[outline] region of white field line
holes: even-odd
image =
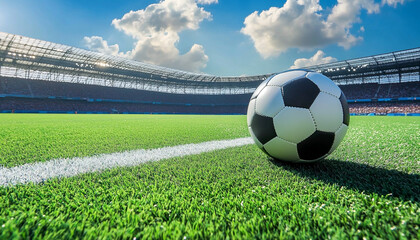
[[[190,144],[146,150],[143,149],[123,152],[119,153],[105,154],[89,157],[65,159],[56,159],[45,162],[31,163],[9,168],[4,168],[0,167],[0,186],[6,186],[30,183],[39,183],[51,178],[55,178],[70,177],[84,173],[93,172],[119,167],[135,166],[146,162],[155,161],[176,157],[180,157],[197,154],[222,149],[246,145],[253,143],[252,138],[238,138],[238,139],[214,141],[205,142],[196,144]]]

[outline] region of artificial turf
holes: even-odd
[[[0,188],[0,238],[30,238],[67,239],[80,238],[137,239],[164,238],[187,239],[220,238],[284,238],[288,239],[315,238],[323,239],[330,238],[381,238],[386,239],[397,238],[420,239],[420,192],[419,145],[420,119],[415,117],[352,117],[350,127],[345,139],[335,152],[326,159],[314,164],[286,164],[273,161],[253,145],[206,153],[198,155],[164,160],[129,168],[118,168],[98,173],[91,173],[69,178],[49,180],[42,184]],[[244,116],[224,117],[219,118],[239,118],[240,127],[237,133],[240,137],[246,129]],[[204,128],[202,132],[198,129],[196,133],[203,135],[203,139],[212,139],[213,133]],[[186,119],[178,121],[178,125],[196,116],[172,116]],[[224,124],[214,119],[207,125]],[[178,145],[177,141],[168,145]]]
[[[230,139],[249,136],[246,126],[245,116],[173,115],[85,115],[47,114],[0,114],[0,166],[10,167],[32,162],[41,162],[53,159],[91,156],[103,153],[110,153],[138,149],[148,149],[192,143],[197,143],[211,140]]]

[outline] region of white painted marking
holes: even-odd
[[[250,138],[237,138],[239,139],[212,141],[195,144],[190,144],[146,150],[142,149],[119,153],[105,154],[90,157],[66,159],[56,159],[45,162],[31,163],[9,168],[4,168],[0,167],[0,186],[6,186],[30,183],[39,183],[51,178],[72,177],[83,173],[96,172],[117,167],[126,167],[139,165],[146,162],[157,161],[170,158],[198,154],[211,151],[252,144],[253,140]]]

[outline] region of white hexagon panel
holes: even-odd
[[[328,154],[332,153],[339,145],[345,136],[348,129],[348,126],[344,124],[342,124],[339,129],[335,132],[335,135],[333,144]]]
[[[323,92],[321,92],[317,97],[309,109],[314,119],[316,126],[317,130],[327,132],[336,132],[343,122],[343,112],[340,100],[334,96]]]
[[[256,98],[259,94],[264,88],[271,79],[273,77],[271,76],[269,77],[260,84],[254,92],[252,96],[251,95],[251,99],[252,99]]]
[[[275,137],[264,145],[264,148],[269,155],[277,159],[280,159],[285,161],[289,161],[296,162],[300,160],[299,157],[297,150],[297,147],[295,143],[291,143],[282,139]]]
[[[272,86],[281,86],[285,84],[287,82],[289,82],[295,79],[304,78],[307,73],[307,71],[297,70],[290,70],[292,71],[287,71],[280,74],[274,76],[267,84],[267,85]]]
[[[340,97],[341,93],[341,89],[332,81],[327,77],[319,73],[315,72],[309,72],[306,77],[312,81],[319,87],[321,92],[329,93],[330,94],[338,98]]]
[[[294,143],[298,143],[307,138],[314,133],[316,129],[310,112],[308,109],[290,107],[286,107],[276,115],[273,120],[274,122],[274,128],[278,137],[287,141]]]
[[[282,95],[281,88],[282,87],[272,86],[266,86],[260,93],[257,98],[256,101],[256,105],[255,112],[263,116],[272,117],[273,117],[278,113],[285,107]]]
[[[247,113],[247,122],[248,128],[251,124],[251,122],[253,115],[254,117],[255,111],[255,109],[256,99],[252,99],[249,103]]]

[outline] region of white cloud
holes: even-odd
[[[118,44],[110,45],[109,46],[106,40],[103,40],[103,38],[98,36],[93,36],[91,37],[84,37],[83,41],[84,45],[90,49],[91,50],[99,52],[104,54],[111,55],[118,55],[119,53],[119,48]]]
[[[266,58],[276,56],[290,48],[311,49],[331,44],[337,44],[347,49],[364,39],[362,37],[353,35],[350,31],[355,23],[361,22],[360,15],[362,10],[366,10],[368,14],[379,13],[381,5],[372,0],[338,0],[336,5],[328,12],[323,10],[318,0],[287,0],[285,4],[281,7],[271,7],[270,9],[260,12],[255,12],[246,17],[244,21],[244,26],[241,30],[242,33],[251,37],[255,47],[262,57]],[[404,0],[383,0],[383,4],[394,5],[405,2]]]
[[[323,31],[326,35],[327,38],[337,40],[336,42],[341,46],[347,49],[354,45],[359,41],[363,39],[361,36],[357,37],[351,34],[350,35],[350,30],[355,22],[361,22],[359,16],[363,8],[370,14],[379,12],[380,6],[372,0],[338,0],[337,4],[333,8],[331,14],[329,14],[325,22],[325,27]]]
[[[125,56],[140,61],[167,67],[196,72],[205,67],[208,61],[208,57],[204,51],[204,47],[195,43],[187,53],[181,55],[176,45],[179,41],[179,33],[185,30],[194,30],[198,29],[201,22],[206,19],[211,20],[212,14],[197,6],[197,3],[193,0],[164,0],[140,10],[127,12],[121,19],[114,19],[111,24],[117,29],[134,38],[136,42],[134,49],[123,54]],[[97,51],[102,48],[89,48]]]
[[[217,4],[218,2],[218,0],[197,0],[197,3],[200,4]]]
[[[198,7],[194,0],[166,0],[158,3],[149,5],[145,10],[131,11],[127,13],[120,19],[115,19],[111,22],[116,28],[137,39],[148,37],[156,33],[163,33],[167,32],[172,33],[177,33],[183,30],[188,29],[196,30],[199,26],[199,23],[205,19],[211,19],[211,14],[203,9]]]
[[[208,61],[208,57],[205,53],[202,45],[194,44],[188,52],[183,55],[179,55],[179,50],[174,46],[179,39],[179,36],[175,33],[155,33],[153,37],[144,38],[139,40],[133,50],[128,55],[133,59],[162,66],[189,71],[198,72],[205,67]]]
[[[305,47],[310,47],[320,45],[324,42],[324,37],[318,32],[322,27],[322,20],[320,16],[317,12],[321,10],[321,6],[315,1],[307,1],[301,4],[294,0],[288,0],[282,8],[272,7],[268,10],[258,13],[257,11],[248,16],[244,21],[245,27],[242,28],[241,32],[251,37],[258,52],[265,58],[277,55],[289,48],[294,46]]]
[[[336,58],[329,56],[325,57],[324,58],[325,54],[322,50],[318,50],[312,57],[308,58],[301,58],[297,59],[294,61],[294,65],[289,68],[292,69],[297,69],[315,65],[333,62],[338,60]]]
[[[385,5],[386,4],[390,6],[396,7],[398,3],[403,4],[404,4],[405,0],[382,0],[382,5]]]

